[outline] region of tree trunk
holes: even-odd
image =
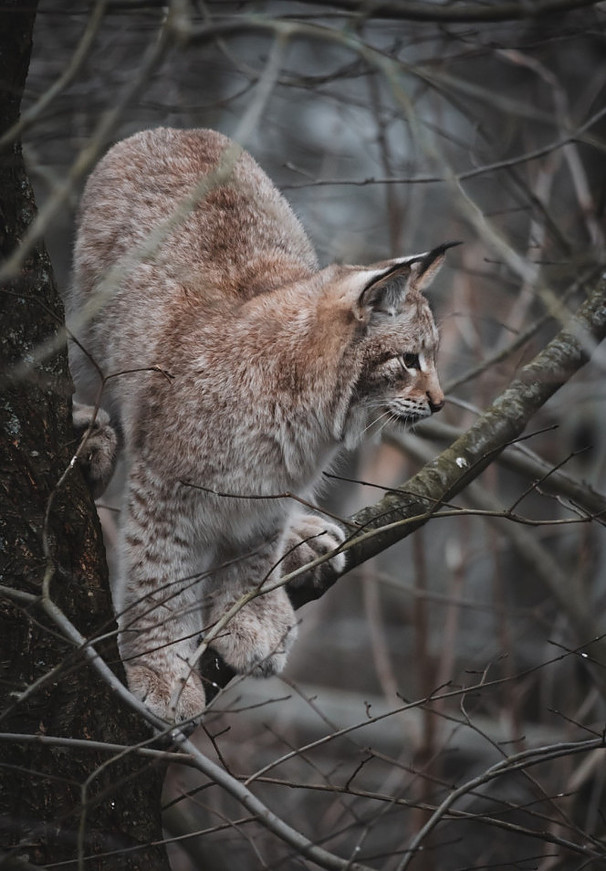
[[[71,425],[71,386],[64,343],[58,342],[52,353],[40,354],[40,348],[59,335],[64,318],[46,250],[39,244],[18,274],[0,289],[2,340],[0,411],[0,506],[0,651],[4,672],[1,682],[0,796],[2,869],[68,861],[66,868],[76,868],[78,857],[90,857],[86,869],[169,869],[164,847],[151,844],[161,840],[160,801],[163,769],[128,752],[121,755],[89,750],[59,749],[9,737],[14,734],[63,736],[130,746],[151,736],[138,717],[123,707],[106,684],[87,665],[83,656],[44,615],[38,603],[44,580],[50,584],[51,598],[88,639],[114,629],[103,544],[94,506],[77,468],[72,469],[58,488],[57,483],[68,466],[74,447]],[[29,61],[35,4],[9,0],[0,14],[0,129],[5,132],[16,122]],[[15,250],[35,215],[36,207],[18,143],[11,144],[0,154],[0,251],[3,259]],[[120,669],[113,633],[103,645],[105,659]]]

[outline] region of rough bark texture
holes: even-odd
[[[92,638],[113,626],[103,546],[94,506],[77,470],[69,474],[65,485],[56,492],[47,524],[48,556],[44,546],[45,515],[50,498],[74,448],[70,420],[71,385],[64,348],[25,370],[22,363],[31,359],[41,344],[57,334],[63,315],[46,252],[41,245],[31,254],[18,278],[0,288],[0,321],[2,325],[0,400],[0,585],[38,596],[46,569],[52,567],[51,596],[86,637]],[[69,861],[64,868],[75,868],[77,855],[92,856],[86,869],[169,869],[163,847],[147,845],[161,838],[160,797],[163,771],[129,754],[113,762],[107,753],[80,752],[4,740],[0,742],[0,866],[4,868]],[[0,687],[0,732],[54,735],[130,744],[149,738],[149,733],[134,714],[122,708],[109,688],[87,667],[81,654],[64,641],[35,604],[27,605],[4,593],[0,597],[0,653],[3,671]],[[6,2],[0,15],[0,123],[4,131],[16,121],[29,60],[35,4]],[[0,154],[0,253],[3,259],[15,249],[37,211],[18,143]],[[22,702],[18,696],[43,676],[50,676]],[[103,645],[108,661],[118,661],[112,639]]]

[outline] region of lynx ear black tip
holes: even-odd
[[[442,244],[429,251],[422,261],[420,268],[420,273],[422,274],[428,270],[435,262],[439,258],[450,248],[463,244],[463,241],[451,241]]]
[[[465,243],[461,240],[457,241],[450,241],[438,246],[432,250],[428,256],[430,256],[434,259],[442,254],[447,250]]]

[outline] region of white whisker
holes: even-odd
[[[361,435],[364,435],[366,432],[377,424],[384,418],[387,416],[388,418],[392,416],[392,413],[388,410],[384,410],[379,416],[370,421],[366,427],[362,431]],[[381,432],[384,425],[390,421],[388,419],[383,425],[380,430]]]
[[[378,434],[382,434],[384,430],[390,423],[394,422],[398,422],[397,416],[391,412],[387,412],[388,416],[387,420],[382,423]]]

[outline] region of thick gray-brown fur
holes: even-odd
[[[353,446],[364,432],[390,419],[415,422],[444,404],[434,362],[439,337],[423,291],[442,263],[445,248],[362,267],[332,265],[320,270],[313,248],[288,204],[252,158],[216,131],[158,129],[138,134],[114,146],[91,175],[82,200],[74,259],[73,286],[68,306],[71,325],[80,342],[71,347],[71,360],[81,402],[93,404],[101,382],[87,352],[108,376],[96,425],[89,437],[90,477],[99,493],[112,473],[116,431],[126,454],[128,474],[121,520],[119,570],[114,589],[120,648],[130,688],[155,713],[171,722],[199,717],[205,706],[204,690],[194,658],[201,634],[208,633],[243,594],[256,590],[262,593],[236,612],[212,642],[229,664],[242,673],[267,674],[280,670],[296,634],[296,617],[282,586],[265,592],[282,574],[336,548],[345,538],[340,527],[286,499],[254,498],[290,492],[310,500],[319,475],[343,446]],[[79,403],[74,417],[81,429],[93,410]],[[343,569],[344,555],[334,555],[333,567]]]

